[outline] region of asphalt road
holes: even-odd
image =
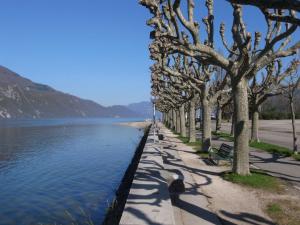
[[[252,148],[250,150],[250,161],[252,166],[262,169],[274,176],[279,177],[286,180],[291,182],[296,188],[300,189],[300,161],[296,161],[295,159],[288,157],[280,157],[277,155],[275,155]],[[291,149],[292,147],[292,130],[291,121],[287,120],[261,120],[260,123],[260,129],[259,133],[261,141],[287,147]],[[226,132],[230,132],[231,123],[222,123],[222,130]],[[234,144],[225,140],[213,140],[213,145],[218,146],[224,142],[228,142],[228,144],[232,145]],[[298,143],[300,136],[300,120],[296,120],[296,132],[298,136]],[[215,120],[212,124],[212,129],[215,130]]]
[[[278,155],[273,155],[265,152],[257,151],[253,149],[251,149],[250,154],[250,162],[251,162],[253,166],[257,167],[266,171],[272,175],[283,179],[292,182],[296,188],[297,187],[300,191],[300,161],[297,161],[292,158],[288,157],[278,157]]]
[[[290,157],[280,157],[277,155],[270,154],[266,152],[252,148],[250,148],[250,159],[251,167],[264,170],[273,176],[278,177],[290,182],[297,188],[300,190],[300,161],[296,161],[296,160]],[[226,140],[222,139],[213,138],[212,143],[213,146],[218,148],[223,142],[229,145],[233,146],[233,142],[230,142]]]
[[[292,130],[292,125],[291,120],[260,120],[259,123],[259,136],[260,140],[264,142],[278,145],[292,149],[293,146],[292,141],[293,143]],[[298,145],[300,148],[300,120],[296,120],[296,133],[298,137]],[[232,123],[225,122],[223,123],[222,124],[222,130],[226,132],[230,132],[231,124]],[[215,121],[213,121],[212,124],[212,130],[215,130]],[[250,132],[251,126],[249,126],[249,127],[249,133],[252,133]]]

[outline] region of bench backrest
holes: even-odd
[[[220,156],[225,158],[233,155],[233,147],[224,143],[220,146],[219,152],[218,150],[218,155],[220,155]]]

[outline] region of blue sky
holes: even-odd
[[[150,99],[150,80],[149,67],[152,63],[149,59],[148,47],[150,29],[145,24],[150,15],[147,10],[139,5],[136,0],[18,0],[0,0],[0,27],[1,31],[0,40],[0,64],[36,82],[47,84],[59,90],[84,98],[93,100],[103,105],[124,104],[146,100]],[[227,30],[230,34],[231,15],[232,11],[230,5],[223,0],[216,0],[216,29],[222,19],[228,23]],[[254,27],[261,23],[262,17],[258,11],[249,8],[245,16],[249,29],[254,31]],[[219,37],[218,30],[215,37]]]
[[[37,82],[45,83],[59,90],[93,100],[104,105],[122,104],[150,99],[149,67],[151,63],[148,56],[149,28],[144,25],[148,15],[147,12],[134,1],[72,0],[0,0],[0,27],[1,31],[0,40],[0,64],[7,67],[24,76]]]

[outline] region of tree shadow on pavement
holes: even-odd
[[[277,154],[265,153],[271,156],[267,158],[265,158],[257,155],[253,155],[255,154],[254,152],[250,152],[251,162],[254,163],[273,163],[284,164],[289,165],[300,166],[300,163],[297,163],[297,161],[293,162],[293,161],[295,160],[291,160],[292,162],[280,161],[279,160],[288,158],[289,157],[281,156],[281,157]]]
[[[243,212],[236,214],[230,213],[226,211],[222,210],[219,212],[223,215],[218,217],[222,222],[222,224],[227,225],[235,225],[240,223],[241,222],[249,224],[254,225],[263,225],[261,224],[268,225],[275,225],[275,223],[270,220],[267,220],[267,219],[260,216],[244,212]],[[234,223],[226,219],[227,218],[232,219],[235,221],[240,221],[240,222],[236,222]],[[224,215],[225,217],[225,218],[223,217]]]
[[[131,214],[138,218],[144,222],[143,224],[156,225],[161,225],[161,223],[158,223],[151,220],[146,214],[139,210],[135,208],[129,207],[125,209],[127,210],[126,211]]]
[[[180,197],[180,195],[175,195],[170,199],[172,199],[172,203],[173,205],[198,217],[211,223],[212,224],[220,224],[220,222],[218,220],[218,218],[215,213],[212,212],[200,207],[196,205],[183,200]],[[198,193],[194,193],[195,196]]]

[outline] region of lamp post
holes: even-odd
[[[153,120],[155,126],[156,123],[156,104],[154,101],[153,106]]]
[[[151,100],[153,105],[153,141],[155,144],[156,129],[156,96],[153,96]]]

